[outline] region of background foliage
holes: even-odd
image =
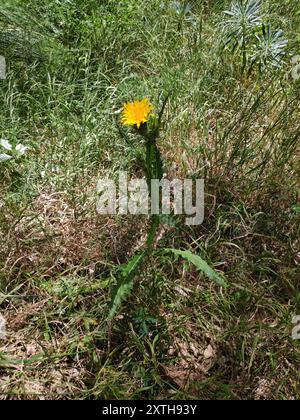
[[[299,342],[291,340],[292,316],[300,312],[299,267],[299,135],[299,82],[291,77],[291,57],[300,54],[299,5],[297,0],[232,1],[90,0],[50,0],[44,3],[36,0],[2,0],[0,7],[0,52],[7,60],[7,80],[0,80],[0,137],[30,148],[20,159],[0,163],[0,311],[6,319],[8,333],[0,348],[0,387],[3,398],[123,398],[290,399],[299,397]],[[147,96],[158,106],[161,94],[171,94],[167,106],[159,146],[169,177],[204,177],[206,181],[206,217],[203,226],[191,229],[179,223],[162,227],[155,248],[174,248],[198,255],[226,277],[229,287],[225,289],[211,282],[179,254],[156,252],[134,282],[134,293],[110,328],[107,324],[110,291],[116,281],[116,273],[142,246],[149,220],[126,217],[103,218],[95,212],[95,188],[99,177],[118,177],[118,170],[128,170],[134,177],[139,175],[138,147],[131,148],[120,135],[116,122],[123,102]],[[257,21],[241,19],[237,6],[257,4]]]

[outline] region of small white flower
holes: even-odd
[[[9,141],[5,139],[1,139],[0,142],[0,144],[4,149],[9,151],[12,150],[12,146]]]
[[[0,162],[4,162],[8,160],[12,159],[12,156],[11,156],[7,154],[0,154]]]
[[[28,147],[27,147],[22,144],[18,144],[16,147],[16,151],[21,155],[24,155],[28,149]]]

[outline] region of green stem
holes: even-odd
[[[151,136],[145,135],[146,143],[146,163],[145,168],[149,193],[150,201],[151,199],[151,183],[152,179],[156,179],[161,180],[163,176],[163,165],[161,155],[156,143],[158,132],[156,131]],[[159,227],[160,223],[160,219],[159,215],[151,215],[151,222],[146,242],[146,248],[138,262],[135,267],[134,272],[130,274],[132,275],[133,277],[145,262],[146,257],[150,255],[152,251],[157,231]]]
[[[138,254],[135,255],[128,263],[120,276],[112,297],[108,319],[110,321],[112,320],[121,302],[133,287],[133,281],[135,277],[144,265],[147,259],[152,253],[156,236],[160,223],[160,215],[151,215],[151,222],[144,250]],[[160,181],[163,177],[163,164],[161,155],[156,142],[158,138],[161,124],[161,120],[169,95],[165,101],[159,116],[157,125],[148,135],[147,126],[141,127],[139,134],[144,137],[146,144],[146,156],[144,168],[146,174],[149,191],[150,201],[151,199],[151,183],[152,179],[157,179]],[[161,205],[161,198],[160,201],[160,207]]]

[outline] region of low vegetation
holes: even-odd
[[[2,0],[0,7],[0,53],[6,60],[6,77],[0,80],[0,181],[0,399],[299,399],[300,341],[292,338],[293,316],[300,315],[300,206],[299,202],[300,160],[300,58],[299,3],[295,0],[191,0],[187,1],[155,0],[50,0],[44,3],[36,0]],[[123,104],[148,97],[157,112],[165,105],[157,146],[167,179],[201,178],[205,180],[205,221],[200,226],[187,226],[181,217],[160,219],[151,242],[151,250],[130,279],[130,289],[116,302],[113,297],[121,275],[144,250],[151,222],[147,216],[99,215],[96,210],[96,186],[100,178],[118,179],[119,171],[126,171],[134,178],[142,177],[144,146],[131,128],[121,125]]]

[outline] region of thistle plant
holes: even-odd
[[[122,125],[132,127],[136,135],[142,137],[144,141],[145,151],[145,158],[141,161],[147,180],[149,194],[151,194],[151,183],[153,179],[161,181],[164,173],[163,166],[163,160],[157,142],[162,126],[162,119],[168,99],[168,96],[163,103],[159,114],[153,113],[154,107],[147,98],[124,104],[122,118]],[[133,287],[134,278],[141,269],[143,265],[152,252],[157,232],[162,221],[161,215],[153,214],[151,217],[149,230],[144,249],[136,255],[124,266],[119,274],[118,282],[113,291],[108,318],[109,321],[113,319],[121,303],[130,293]],[[199,256],[195,255],[188,251],[182,251],[171,248],[169,249],[162,249],[157,252],[172,253],[177,257],[185,259],[212,280],[216,282],[219,286],[227,286],[222,277],[216,272]],[[161,208],[161,198],[159,198],[159,208]]]
[[[157,143],[161,126],[161,121],[167,101],[166,99],[158,116],[153,113],[154,106],[150,102],[147,97],[142,100],[124,104],[122,119],[122,125],[132,127],[137,135],[143,137],[145,145],[145,158],[143,163],[143,167],[147,180],[149,191],[151,191],[151,179],[157,179],[161,180],[163,176],[163,165],[161,155]],[[132,258],[126,266],[122,270],[120,274],[118,283],[113,293],[108,320],[113,318],[121,302],[130,292],[133,286],[133,282],[134,278],[146,259],[152,251],[155,238],[160,222],[160,215],[152,215],[150,227],[144,250]]]

